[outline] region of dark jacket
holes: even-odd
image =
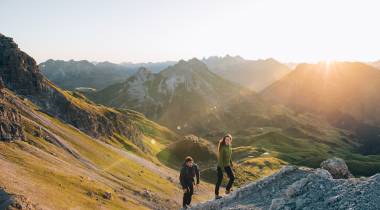
[[[180,182],[183,188],[187,188],[185,187],[191,184],[192,185],[193,185],[195,180],[194,179],[196,176],[196,183],[199,184],[200,180],[200,174],[198,168],[199,167],[195,164],[194,163],[192,167],[189,167],[184,163],[181,170],[180,175]]]

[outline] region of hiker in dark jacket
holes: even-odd
[[[219,142],[218,147],[218,156],[217,177],[217,182],[215,188],[215,197],[216,199],[220,199],[219,193],[219,189],[222,182],[223,176],[223,170],[228,175],[229,181],[226,187],[226,194],[230,194],[231,190],[235,177],[232,168],[232,149],[231,145],[232,141],[232,137],[230,134],[226,134]]]
[[[194,178],[196,177],[196,184],[198,185],[200,181],[199,177],[200,177],[198,166],[194,163],[192,158],[190,157],[186,157],[182,168],[180,174],[180,182],[184,192],[183,199],[183,207],[186,208],[190,205],[192,197],[194,190],[194,186],[195,182]]]

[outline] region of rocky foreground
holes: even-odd
[[[322,169],[314,169],[291,166],[287,166],[277,173],[271,176],[246,186],[237,190],[230,195],[218,200],[210,201],[193,206],[191,210],[203,210],[208,209],[213,210],[222,209],[226,210],[239,209],[268,209],[272,210],[287,209],[362,209],[370,210],[380,208],[380,173],[368,178],[352,178],[344,179],[349,173],[347,167],[342,159],[335,158],[326,161],[321,164]]]

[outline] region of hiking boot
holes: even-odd
[[[216,195],[215,198],[215,200],[221,199],[222,197],[223,196]]]
[[[231,188],[230,190],[226,190],[225,193],[226,194],[230,194],[233,190]]]

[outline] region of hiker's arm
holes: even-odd
[[[197,165],[195,165],[195,169],[197,182],[195,183],[199,184],[200,182],[200,173]]]
[[[185,184],[184,179],[184,169],[181,169],[179,180],[181,185],[184,190],[185,187],[185,185],[184,182]]]

